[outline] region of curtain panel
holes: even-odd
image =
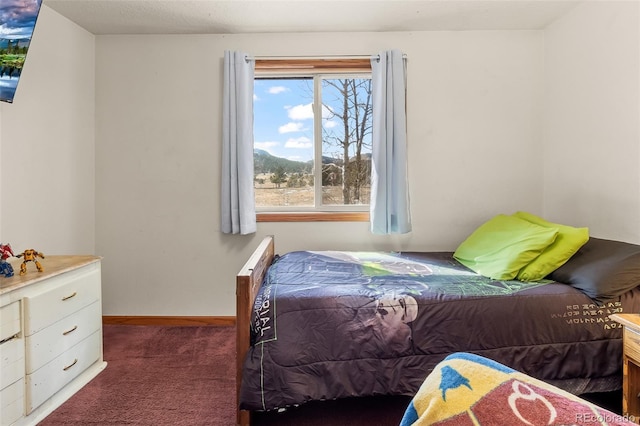
[[[372,73],[372,104],[373,108],[372,125],[372,179],[370,214],[371,232],[375,234],[399,234],[411,232],[411,225],[407,167],[406,102],[406,65],[402,52],[398,50],[384,51],[371,59]]]
[[[225,51],[223,77],[224,81],[223,96],[222,162],[221,191],[221,229],[223,233],[234,234],[246,234],[255,233],[257,229],[253,178],[254,180],[253,149],[253,103],[254,81],[254,61],[247,60],[247,56],[244,52],[233,51]]]

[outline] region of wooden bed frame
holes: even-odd
[[[250,330],[255,299],[265,276],[275,257],[275,245],[273,236],[265,236],[236,276],[236,393],[237,397],[236,404],[236,425],[248,426],[251,422],[251,411],[239,410],[240,389],[242,381],[244,361],[250,347]]]
[[[271,264],[275,255],[274,248],[274,236],[266,236],[236,276],[236,325],[237,329],[236,338],[236,390],[237,398],[236,405],[237,417],[236,424],[244,426],[250,424],[250,412],[239,408],[240,387],[242,382],[243,364],[250,345],[250,327],[254,301],[267,270]]]

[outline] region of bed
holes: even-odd
[[[276,255],[273,236],[263,240],[237,276],[237,368],[238,424],[249,424],[251,411],[279,410],[313,401],[376,395],[414,395],[427,375],[448,355],[458,352],[469,352],[489,358],[576,395],[589,392],[604,392],[621,389],[622,330],[608,315],[623,312],[640,312],[640,246],[592,238],[576,255],[574,264],[561,267],[547,279],[534,282],[492,279],[479,275],[456,260],[451,252],[388,252],[298,251]],[[600,294],[590,293],[594,275],[601,279],[612,274],[621,275]],[[610,298],[611,285],[621,295]],[[599,260],[603,252],[607,253],[605,263]],[[619,245],[624,255],[615,257]]]

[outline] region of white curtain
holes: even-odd
[[[410,209],[407,170],[406,112],[405,108],[406,88],[406,65],[401,50],[382,51],[378,56],[372,57],[372,104],[373,108],[372,125],[372,180],[370,218],[372,233],[377,234],[407,233],[411,231]]]
[[[223,233],[242,234],[248,234],[256,232],[256,217],[253,178],[253,107],[254,63],[245,53],[234,51],[224,51],[223,127],[221,207],[221,228]]]

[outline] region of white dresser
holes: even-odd
[[[0,277],[0,426],[35,425],[75,393],[105,368],[102,347],[101,267],[99,256],[47,256],[42,262],[45,271],[39,273],[31,262],[27,264],[27,273],[23,276],[18,275],[20,260],[11,261],[16,272],[13,278]]]

